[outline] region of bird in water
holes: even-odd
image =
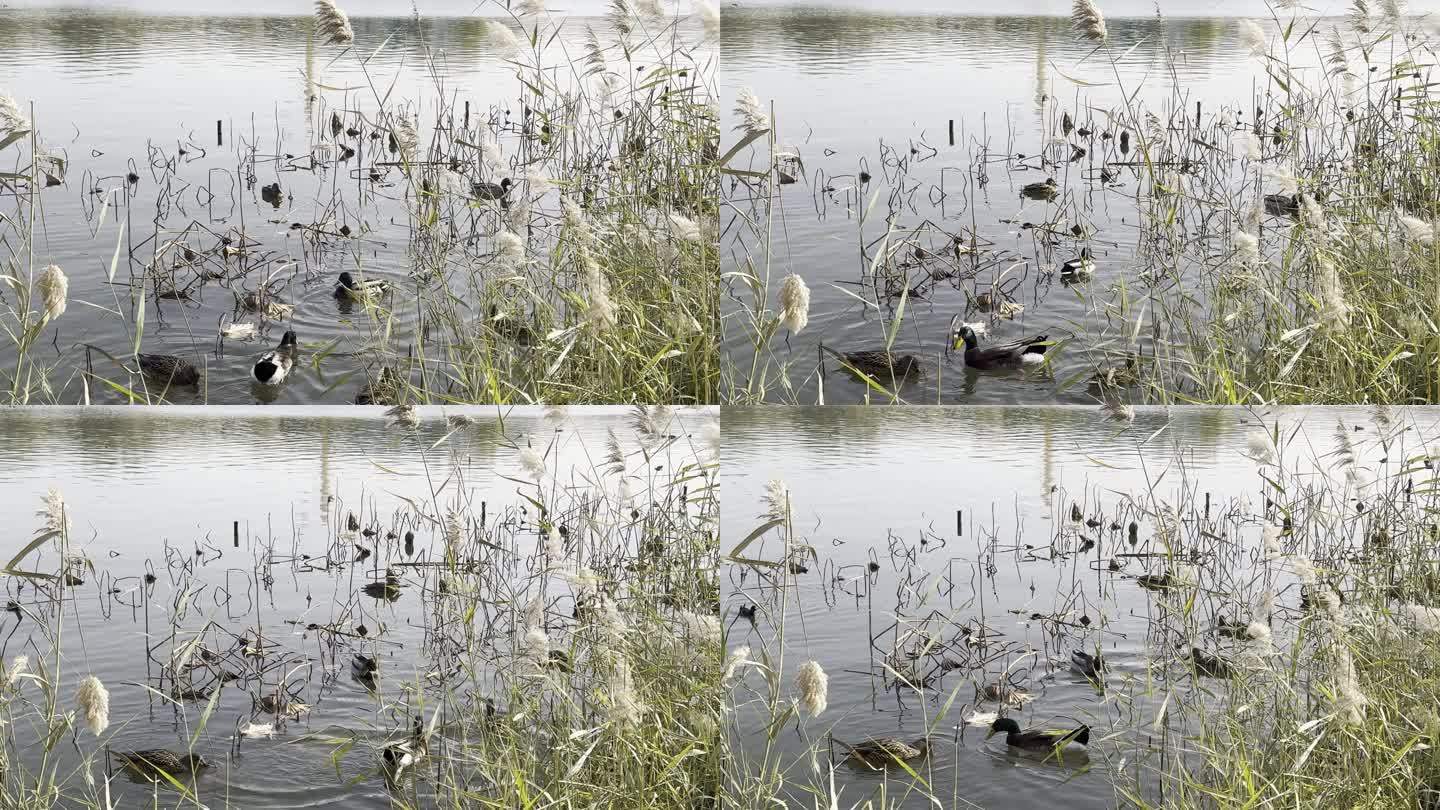
[[[358,653],[353,656],[351,667],[351,674],[354,679],[371,691],[375,690],[378,674],[378,663],[375,658]]]
[[[1275,194],[1267,194],[1264,198],[1264,206],[1266,213],[1274,216],[1297,217],[1300,211],[1301,203],[1299,195]]]
[[[959,315],[952,317],[950,341],[946,351],[959,351],[963,348],[963,358],[966,366],[979,370],[1014,369],[1043,362],[1045,353],[1048,348],[1048,335],[1039,335],[980,349],[977,335],[971,326],[959,323]]]
[[[392,602],[398,600],[401,594],[401,586],[399,577],[387,568],[384,581],[369,582],[362,587],[362,592],[367,596],[378,599],[384,599]]]
[[[830,354],[842,362],[852,370],[880,381],[899,381],[922,371],[922,366],[918,358],[909,354],[896,354],[883,350],[872,350],[840,353],[821,344],[821,350]]]
[[[890,737],[881,737],[854,744],[835,739],[837,743],[847,750],[845,761],[879,770],[899,762],[908,762],[924,758],[929,752],[929,738],[920,738],[910,742]]]
[[[1093,655],[1080,650],[1072,651],[1070,662],[1073,670],[1091,680],[1099,682],[1108,665],[1098,653]]]
[[[297,352],[297,340],[295,332],[286,330],[277,348],[262,354],[252,369],[252,377],[259,383],[265,385],[278,385],[285,379],[294,365]]]
[[[1082,248],[1078,257],[1067,261],[1061,265],[1060,276],[1063,282],[1078,282],[1085,281],[1092,277],[1095,271],[1095,264],[1092,259],[1090,251],[1087,247]]]
[[[508,178],[503,178],[500,183],[480,182],[471,182],[471,195],[477,199],[487,201],[498,201],[506,197],[512,185],[512,181]]]
[[[161,381],[173,386],[193,386],[198,384],[200,374],[198,369],[193,363],[176,355],[139,353],[135,356],[141,372],[156,381]]]
[[[409,738],[402,741],[388,743],[381,750],[382,767],[387,782],[394,783],[399,781],[405,772],[424,759],[428,753],[428,747],[421,719],[416,718]]]
[[[1021,195],[1030,199],[1048,201],[1055,199],[1058,194],[1058,188],[1055,179],[1051,177],[1042,182],[1036,182],[1027,184],[1021,188]]]
[[[388,281],[381,279],[369,279],[357,280],[347,271],[340,274],[339,283],[334,292],[334,297],[338,299],[346,299],[360,301],[382,296],[390,291],[391,286]]]
[[[174,777],[197,773],[211,764],[198,754],[173,752],[165,749],[147,749],[130,752],[111,752],[129,771],[142,777],[157,781],[167,775]]]
[[[1006,717],[996,719],[992,724],[986,739],[1000,733],[1005,733],[1007,746],[1034,751],[1050,751],[1064,748],[1071,745],[1089,746],[1090,730],[1088,726],[1083,725],[1076,729],[1022,729],[1014,719]]]

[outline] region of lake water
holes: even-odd
[[[1384,412],[1360,408],[1314,408],[1260,413],[1238,409],[1140,409],[1133,424],[1117,425],[1088,408],[971,407],[961,408],[726,408],[723,443],[722,551],[728,553],[765,521],[767,481],[780,480],[788,487],[796,540],[815,548],[817,559],[799,553],[788,598],[775,596],[776,569],[729,563],[720,572],[729,650],[751,646],[753,661],[780,654],[778,625],[783,614],[783,701],[794,697],[794,674],[802,661],[817,660],[829,675],[828,706],[819,717],[791,718],[772,740],[793,800],[811,783],[829,791],[825,735],[852,742],[874,736],[918,737],[929,729],[939,739],[920,772],[944,806],[1109,808],[1121,803],[1111,769],[1122,770],[1151,790],[1160,755],[1188,749],[1180,705],[1217,699],[1225,690],[1177,675],[1174,662],[1160,663],[1175,640],[1154,629],[1168,620],[1166,600],[1136,583],[1165,564],[1157,516],[1168,503],[1179,517],[1179,548],[1206,548],[1200,563],[1206,585],[1186,613],[1202,629],[1235,610],[1234,598],[1258,556],[1261,513],[1270,515],[1267,490],[1250,443],[1262,426],[1283,436],[1288,499],[1304,501],[1298,482],[1338,487],[1337,430],[1353,444],[1355,480],[1388,479],[1397,493],[1408,476],[1420,493],[1435,476],[1421,465],[1440,441],[1440,416],[1424,409]],[[985,728],[957,726],[974,708],[994,712],[997,704],[977,701],[977,689],[1007,671],[1034,699],[1010,713],[1024,726],[1093,727],[1090,755],[1063,764],[1017,758],[999,739],[984,741]],[[742,757],[761,760],[767,722],[762,675],[752,670],[732,688],[734,744]],[[880,774],[838,765],[833,776],[844,807],[879,795]],[[1099,649],[1111,667],[1104,694],[1067,666],[1071,651]],[[885,790],[894,807],[932,807],[919,791],[906,793],[907,776],[892,768]],[[741,556],[772,561],[785,558],[774,530]],[[1277,611],[1294,616],[1295,588],[1278,587]],[[893,685],[896,671],[925,687],[922,695]],[[1164,696],[1170,695],[1170,725],[1154,725]],[[916,662],[895,653],[923,646],[936,645]],[[754,625],[736,612],[752,603],[761,607]],[[803,751],[819,742],[818,776]],[[1137,545],[1125,542],[1129,522],[1138,523]],[[1206,629],[1193,643],[1213,644]],[[1228,540],[1211,546],[1210,531]],[[975,645],[983,627],[988,647]]]
[[[302,406],[274,409],[0,409],[0,523],[10,528],[16,551],[40,523],[41,498],[52,486],[65,497],[73,549],[94,564],[66,594],[62,702],[69,707],[76,680],[91,672],[110,688],[109,747],[119,751],[161,747],[184,750],[208,699],[186,698],[176,708],[145,687],[169,693],[170,684],[158,678],[171,653],[198,636],[209,651],[191,674],[193,688],[214,690],[213,671],[233,668],[243,676],[224,685],[195,748],[215,765],[198,780],[199,797],[211,808],[393,807],[377,769],[377,746],[402,736],[411,707],[441,708],[437,693],[467,685],[473,698],[497,694],[493,666],[505,656],[491,644],[507,613],[498,603],[482,605],[466,676],[449,669],[436,576],[429,567],[446,555],[447,535],[432,519],[458,511],[486,524],[480,536],[504,550],[492,559],[495,593],[506,594],[505,575],[534,584],[526,568],[544,542],[535,534],[534,487],[515,447],[531,446],[546,457],[545,487],[564,521],[601,503],[593,494],[620,481],[597,471],[613,430],[625,452],[626,485],[640,510],[684,464],[710,456],[703,429],[719,415],[715,410],[679,410],[667,428],[679,442],[648,457],[641,454],[629,411],[594,407],[555,416],[534,409],[465,411],[475,422],[454,432],[439,409],[423,409],[415,431],[395,429],[376,408]],[[51,647],[35,618],[51,609],[39,590],[15,577],[6,577],[5,594],[25,614],[4,613],[3,660],[27,653],[35,672]],[[312,711],[269,738],[239,740],[236,756],[227,755],[241,726],[274,721],[251,704],[281,682]],[[374,693],[349,676],[350,658],[357,652],[377,657],[382,678]],[[119,779],[111,787],[116,808],[149,807],[150,786]],[[357,591],[394,565],[403,584],[397,600],[368,598]],[[270,645],[260,667],[233,642],[259,631]],[[27,726],[16,729],[20,758],[32,767],[38,761]],[[57,559],[48,546],[25,560],[30,570],[54,570]],[[68,742],[57,751],[63,777],[75,758]],[[596,511],[596,531],[618,539],[624,528],[604,528],[604,511]],[[87,730],[77,742],[88,754],[97,744]],[[557,588],[549,593],[557,612],[568,597]],[[162,789],[160,807],[176,806],[177,796]],[[443,703],[441,730],[459,704]],[[413,553],[399,539],[407,530],[415,534]],[[374,553],[355,559],[362,544]],[[354,747],[332,756],[347,739]],[[351,515],[364,527],[349,531]]]
[[[798,335],[771,339],[764,359],[772,368],[789,363],[790,394],[770,378],[769,398],[817,402],[817,343],[844,351],[879,349],[903,288],[912,290],[894,344],[897,353],[916,354],[926,367],[924,376],[906,383],[900,395],[911,402],[1080,403],[1093,401],[1088,375],[1129,348],[1123,339],[1104,347],[1071,342],[1047,374],[976,374],[943,352],[952,315],[989,326],[988,342],[1045,334],[1058,341],[1078,331],[1124,333],[1132,314],[1097,309],[1094,299],[1120,281],[1140,291],[1135,176],[1106,116],[1128,98],[1160,115],[1237,110],[1241,124],[1251,122],[1267,77],[1239,40],[1242,18],[1260,18],[1273,38],[1276,27],[1261,2],[1102,2],[1115,68],[1072,32],[1068,3],[1026,1],[1001,9],[980,4],[850,2],[816,4],[759,2],[726,9],[721,48],[726,92],[722,133],[735,143],[734,93],[749,87],[775,116],[776,146],[796,183],[776,186],[774,207],[764,207],[765,194],[732,177],[724,182],[736,216],[725,233],[723,272],[735,272],[750,255],[769,276],[772,309],[780,279],[792,272],[803,276],[811,291],[809,325]],[[753,347],[741,318],[726,325],[726,350],[744,384],[751,378]],[[888,228],[896,283],[886,296],[864,285]],[[824,392],[826,402],[860,402],[867,388],[836,370],[832,358]],[[1056,271],[1085,245],[1094,252],[1094,278],[1068,287]],[[999,291],[1025,310],[1012,320],[998,319],[977,303]],[[1060,194],[1054,203],[1025,199],[1019,189],[1054,177]],[[754,306],[748,287],[730,283],[727,313]],[[766,169],[764,150],[753,146],[731,162],[739,169]],[[1291,49],[1296,65],[1316,64],[1313,38]],[[1343,14],[1347,3],[1307,4],[1308,14]],[[773,239],[767,268],[757,229]],[[1415,15],[1440,10],[1434,2],[1410,5]],[[978,250],[955,256],[953,236]],[[1417,22],[1420,36],[1433,36],[1432,22]],[[1107,185],[1099,176],[1107,165],[1117,176]],[[1071,148],[1054,137],[1087,151],[1071,162]],[[1320,32],[1345,21],[1322,19]],[[1061,132],[1067,114],[1078,131]]]
[[[7,46],[0,56],[0,87],[34,115],[46,151],[68,161],[55,186],[40,189],[34,262],[62,265],[70,279],[68,312],[38,340],[37,362],[58,367],[51,377],[60,403],[82,402],[77,367],[130,386],[140,384],[100,353],[128,357],[143,300],[143,352],[179,354],[206,370],[202,387],[168,392],[174,402],[349,403],[382,363],[418,353],[416,284],[406,274],[428,246],[412,243],[412,192],[387,143],[377,110],[418,117],[423,148],[442,105],[452,110],[459,139],[479,144],[481,129],[498,131],[503,165],[484,181],[547,172],[545,161],[520,154],[521,88],[513,63],[486,38],[504,7],[449,0],[431,5],[366,0],[347,5],[356,39],[350,50],[311,42],[311,4],[178,4],[164,0],[86,5],[11,1],[0,19]],[[584,81],[555,66],[580,57],[590,27],[608,45],[605,3],[553,4],[549,24],[559,31],[544,59],[559,87]],[[247,375],[258,354],[276,345],[286,327],[298,332],[303,363],[281,389],[254,386]],[[462,205],[447,210],[456,231],[483,235],[467,247],[471,267],[493,264],[499,211]],[[400,287],[386,312],[334,298],[339,271],[360,269]],[[485,299],[524,320],[524,294],[510,295],[497,269],[487,290],[456,290],[464,317],[486,317]],[[295,306],[293,313],[264,318],[236,308],[245,295],[267,284],[278,302]],[[232,321],[259,323],[259,338],[217,345],[216,332]],[[537,240],[559,200],[553,192],[534,206]],[[502,368],[526,363],[523,353],[501,345],[492,360]],[[27,151],[15,145],[0,154],[4,171],[12,171]],[[690,15],[679,20],[687,40],[703,40],[699,23]],[[97,384],[89,395],[109,402],[118,394]],[[333,137],[328,126],[337,113],[347,131]],[[263,188],[279,182],[282,195],[268,200]],[[12,347],[0,351],[0,362],[14,366]],[[303,361],[324,354],[318,370]],[[637,61],[652,52],[636,45]]]

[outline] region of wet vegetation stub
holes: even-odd
[[[827,521],[848,488],[863,486],[854,470],[804,483],[811,496],[798,500],[784,481],[772,480],[725,515],[759,515],[727,530],[723,568],[731,758],[726,763],[726,800],[736,807],[805,800],[882,808],[1027,806],[1201,808],[1272,804],[1302,807],[1433,807],[1439,790],[1440,672],[1431,648],[1440,628],[1440,572],[1435,425],[1424,414],[1347,411],[1329,425],[1281,418],[1213,439],[1245,475],[1190,465],[1195,448],[1134,436],[1141,448],[1133,458],[1111,453],[1046,482],[1042,495],[1016,497],[975,484],[1002,456],[983,457],[971,464],[966,507],[952,513],[912,496],[859,523]],[[747,469],[725,472],[739,481],[762,466],[753,450],[736,450]],[[1052,437],[1062,443],[1087,432],[1079,418]],[[1036,448],[1035,464],[1046,471],[1070,466]]]
[[[78,133],[72,144],[59,134],[72,124],[42,98],[0,97],[0,246],[1,377],[5,401],[20,403],[150,402],[563,403],[711,403],[718,399],[717,130],[715,36],[719,15],[705,2],[681,14],[657,2],[615,3],[606,17],[571,18],[538,2],[482,4],[472,20],[353,20],[328,0],[309,19],[273,21],[277,36],[293,37],[303,116],[278,99],[274,112],[230,109],[205,128],[145,133],[142,152],[126,154],[134,134]],[[428,43],[454,29],[457,49],[492,66],[505,82],[454,88],[445,49]],[[415,98],[396,90],[406,59],[425,66]],[[392,76],[382,74],[394,49],[407,50]],[[193,98],[174,105],[192,115]],[[21,14],[17,24],[44,26]]]
[[[728,99],[723,191],[732,215],[725,224],[724,386],[727,401],[820,404],[832,402],[1393,403],[1437,401],[1437,326],[1417,302],[1433,302],[1440,256],[1433,234],[1440,208],[1435,161],[1435,34],[1428,20],[1400,4],[1354,4],[1341,16],[1321,17],[1295,4],[1273,3],[1257,19],[1173,20],[1163,4],[1148,18],[1106,19],[1103,3],[1075,2],[1071,21],[1014,22],[1036,53],[986,46],[1005,21],[854,14],[857,44],[895,24],[930,47],[971,42],[1037,76],[1034,100],[1008,99],[995,109],[947,109],[942,101],[913,94],[915,131],[872,130],[893,120],[813,104],[836,121],[820,117],[783,79],[770,101],[760,68]],[[793,10],[749,13],[724,45],[757,66],[783,60],[772,40],[810,52],[766,27],[803,21],[842,41],[851,29]],[[877,72],[901,85],[926,78],[877,45],[874,65],[825,69],[873,83]],[[1221,83],[1209,74],[1237,71]]]
[[[5,807],[27,808],[334,806],[388,808],[470,808],[539,800],[556,807],[714,807],[719,772],[720,638],[715,560],[718,511],[713,417],[652,408],[636,410],[627,428],[611,428],[600,446],[578,453],[562,412],[539,423],[548,429],[519,444],[481,422],[453,416],[438,443],[410,435],[409,452],[427,456],[431,480],[393,477],[378,489],[337,489],[319,500],[322,535],[296,529],[290,503],[248,509],[222,532],[167,538],[157,547],[112,537],[58,487],[42,493],[6,483],[6,498],[35,498],[37,528],[4,571],[6,641],[0,701],[8,763],[0,778]],[[457,447],[471,433],[517,472],[485,477]],[[118,637],[134,640],[124,653],[114,649]]]

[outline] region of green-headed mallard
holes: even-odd
[[[1062,264],[1060,270],[1060,275],[1062,282],[1073,283],[1083,282],[1091,278],[1095,271],[1095,264],[1092,259],[1090,249],[1082,248],[1078,257],[1067,261]]]
[[[284,380],[294,365],[297,351],[297,340],[295,332],[286,330],[277,348],[261,355],[252,369],[252,377],[261,385],[278,385]]]
[[[162,779],[164,774],[177,778],[187,775],[193,775],[211,764],[198,754],[173,752],[165,749],[148,749],[131,752],[111,752],[129,771],[143,777],[154,780]]]
[[[1055,199],[1058,194],[1058,188],[1055,179],[1051,177],[1042,182],[1036,182],[1027,184],[1021,188],[1021,195],[1030,199],[1048,201]]]
[[[334,291],[334,297],[341,300],[364,301],[383,296],[391,290],[390,282],[377,278],[357,280],[348,271],[340,273],[339,282]]]
[[[986,347],[980,349],[978,338],[973,328],[965,324],[959,324],[957,315],[952,321],[952,332],[949,350],[959,351],[963,346],[963,358],[966,366],[979,370],[1014,369],[1043,362],[1045,352],[1049,348],[1048,335],[1040,335]]]
[[[1006,743],[1012,747],[1029,750],[1043,751],[1056,749],[1071,745],[1088,746],[1090,735],[1089,726],[1083,725],[1076,729],[1022,729],[1013,718],[998,718],[992,723],[988,738],[1002,732],[1006,734]]]
[[[471,193],[474,198],[485,201],[498,201],[506,197],[513,182],[508,178],[503,178],[500,183],[482,182],[471,182]]]
[[[425,738],[422,720],[416,718],[410,737],[402,741],[387,743],[381,750],[382,767],[387,781],[394,782],[399,780],[405,772],[425,758],[428,752],[428,746]]]
[[[910,742],[890,737],[880,737],[853,744],[836,739],[835,742],[847,749],[846,761],[876,769],[883,769],[898,762],[907,762],[920,759],[926,756],[929,750],[928,738],[919,738]]]
[[[840,353],[823,345],[819,348],[840,360],[851,369],[882,382],[903,380],[913,374],[919,374],[922,370],[921,362],[916,356],[908,354],[897,354],[883,350],[872,350]]]
[[[1093,655],[1080,650],[1072,651],[1070,660],[1071,666],[1075,671],[1093,681],[1098,681],[1102,678],[1107,665],[1103,659],[1098,653]]]
[[[135,356],[140,369],[144,375],[156,381],[175,386],[191,386],[198,385],[200,374],[198,369],[193,363],[176,355],[139,353]]]

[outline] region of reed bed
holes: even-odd
[[[1148,87],[1126,86],[1120,71],[1132,48],[1113,45],[1101,10],[1092,3],[1076,3],[1076,35],[1094,47],[1072,70],[1079,79],[1110,84],[1127,102],[1106,107],[1090,103],[1083,88],[1048,96],[1042,133],[977,133],[964,166],[947,166],[935,178],[936,147],[917,136],[839,170],[786,144],[775,111],[748,90],[734,103],[735,141],[725,156],[726,194],[726,399],[733,402],[823,400],[826,369],[861,372],[823,350],[814,361],[786,352],[788,337],[807,329],[808,319],[771,270],[786,241],[778,201],[781,187],[804,181],[815,198],[817,215],[840,204],[858,228],[859,274],[844,286],[869,326],[854,348],[913,354],[926,375],[859,375],[872,402],[934,401],[943,397],[945,334],[918,334],[908,309],[948,287],[964,296],[954,315],[973,326],[998,326],[1026,311],[1052,334],[1051,367],[1070,361],[1083,370],[1056,376],[1057,391],[1079,387],[1100,401],[1168,403],[1411,403],[1436,401],[1437,361],[1433,307],[1437,280],[1434,92],[1434,40],[1422,19],[1393,4],[1374,9],[1357,2],[1346,18],[1315,18],[1294,5],[1274,4],[1268,20],[1239,20],[1239,58],[1254,66],[1250,103],[1199,98],[1174,77],[1181,54],[1165,51],[1174,89],[1156,99]],[[1019,223],[1033,259],[977,229],[975,210],[993,173],[1019,170],[1064,178],[1042,220]],[[1084,316],[1061,324],[1045,319],[1042,300],[1057,280],[1084,300]],[[1093,216],[1098,195],[1126,196],[1139,212],[1122,237]],[[1114,271],[1091,279],[1059,277],[1057,256],[1074,256],[1089,247]]]
[[[1048,540],[998,521],[1007,504],[958,514],[956,534],[932,525],[895,527],[866,553],[867,562],[833,560],[796,525],[796,512],[819,513],[814,535],[825,536],[824,504],[794,505],[783,482],[772,482],[761,522],[726,554],[727,604],[729,745],[725,779],[726,802],[749,807],[779,800],[820,807],[986,806],[969,787],[977,739],[997,716],[1034,713],[1092,727],[1091,743],[1082,757],[1061,762],[1015,761],[1057,791],[1054,768],[1104,776],[1115,806],[1202,808],[1246,806],[1432,807],[1437,778],[1435,701],[1440,684],[1430,651],[1440,596],[1434,517],[1440,505],[1432,443],[1407,417],[1380,411],[1368,419],[1337,423],[1328,437],[1323,425],[1257,427],[1244,448],[1255,468],[1244,494],[1213,496],[1201,474],[1188,468],[1182,452],[1145,466],[1166,472],[1146,488],[1126,492],[1095,478],[1082,491],[1052,490],[1043,530]],[[855,705],[885,707],[932,742],[929,757],[875,772],[843,762],[845,750],[830,738],[855,740],[854,726],[895,720],[840,716],[826,705],[838,689]],[[831,620],[805,599],[823,599],[831,611],[845,611],[869,649],[839,660],[797,662],[809,626]],[[1073,650],[1103,653],[1108,670],[1077,703],[1050,696]],[[1042,583],[1038,593],[1007,602],[1003,582]],[[1039,631],[1039,644],[1015,637],[1015,622]],[[1125,649],[1139,641],[1140,661]]]
[[[305,143],[229,129],[234,168],[213,170],[199,183],[184,168],[218,146],[189,139],[174,147],[154,145],[122,175],[67,178],[65,154],[17,104],[0,111],[0,154],[16,168],[0,175],[0,192],[11,207],[0,219],[5,294],[0,303],[7,338],[3,376],[9,402],[87,402],[95,399],[208,401],[214,360],[291,325],[307,289],[336,287],[341,271],[375,287],[374,294],[347,296],[339,309],[348,340],[301,336],[301,362],[356,400],[363,403],[710,403],[718,400],[716,101],[713,9],[703,1],[687,14],[653,3],[615,2],[605,18],[581,23],[534,5],[483,4],[485,39],[513,73],[513,91],[502,101],[477,108],[441,80],[444,54],[427,47],[418,16],[391,36],[419,37],[434,92],[405,100],[388,91],[396,79],[372,73],[368,59],[389,41],[358,43],[343,8],[318,2],[305,63]],[[44,230],[82,224],[46,222],[42,191],[70,182],[82,187],[88,227],[104,256],[108,301],[67,301],[66,278],[90,269],[53,267],[44,249]],[[178,319],[188,334],[185,350],[166,353],[197,371],[193,378],[143,372],[157,325]],[[70,339],[87,316],[107,319],[127,336],[122,346]],[[196,323],[191,314],[207,296],[234,303],[218,323]],[[263,220],[273,209],[294,217],[286,245],[277,249]],[[361,87],[332,88],[323,79],[339,65],[364,78]],[[138,195],[141,187],[157,196],[151,211]]]
[[[4,724],[0,801],[15,808],[109,808],[120,791],[115,780],[141,781],[119,758],[138,741],[204,757],[209,766],[193,779],[188,767],[149,777],[147,807],[228,807],[234,783],[256,784],[281,796],[286,786],[246,772],[246,761],[265,761],[265,746],[292,746],[313,756],[337,787],[379,782],[390,807],[714,807],[719,776],[720,644],[715,573],[717,501],[713,429],[663,408],[637,409],[633,433],[615,433],[586,465],[564,469],[553,446],[517,447],[491,426],[457,416],[440,442],[401,441],[435,457],[426,495],[412,500],[363,492],[331,497],[324,505],[328,536],[279,538],[271,531],[214,539],[165,546],[136,573],[110,574],[107,560],[91,559],[73,528],[84,508],[51,490],[40,505],[39,529],[6,568],[9,637],[0,709]],[[470,458],[445,453],[448,438],[472,432],[520,458],[512,503],[472,501]],[[83,642],[113,623],[143,626],[144,659],[123,672],[94,671]],[[334,694],[340,681],[364,688],[370,705],[358,715]],[[125,785],[125,807],[137,807],[134,785]],[[398,769],[399,752],[421,754]],[[264,526],[285,515],[254,515]]]

